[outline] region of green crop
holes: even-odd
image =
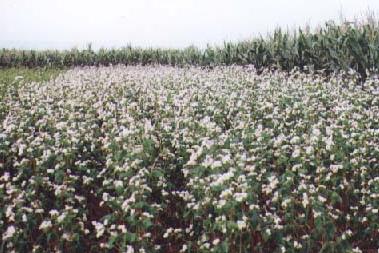
[[[367,71],[377,73],[379,65],[379,30],[377,21],[373,21],[360,24],[346,24],[327,23],[315,32],[310,32],[306,29],[299,29],[293,32],[283,31],[279,28],[271,35],[265,38],[257,38],[247,41],[233,43],[225,42],[223,46],[209,46],[202,50],[193,46],[183,49],[167,49],[141,48],[128,46],[120,49],[101,49],[97,51],[92,50],[91,46],[84,50],[73,49],[64,51],[50,50],[43,51],[6,49],[0,50],[0,67],[17,67],[21,66],[30,67],[46,66],[63,67],[93,65],[112,65],[117,64],[136,65],[159,64],[176,66],[191,65],[209,66],[222,65],[245,65],[252,64],[259,70],[267,67],[289,71],[295,68],[314,70],[321,70],[328,74],[336,71],[353,69],[359,73],[363,81],[367,77]]]

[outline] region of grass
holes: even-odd
[[[55,77],[60,73],[61,73],[61,69],[53,68],[34,68],[16,67],[11,68],[4,68],[0,69],[0,100],[4,96],[6,91],[10,85],[18,85],[20,84],[34,81],[35,82],[40,82],[47,81]]]
[[[54,68],[35,68],[15,67],[10,68],[0,68],[0,119],[2,119],[4,114],[6,113],[7,109],[3,101],[8,94],[14,94],[18,90],[17,88],[26,83],[33,82],[44,82],[56,77],[60,73],[62,72],[62,69]],[[8,93],[10,87],[12,87],[12,93]]]

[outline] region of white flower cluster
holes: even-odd
[[[379,247],[377,238],[379,225],[379,114],[378,79],[368,79],[363,89],[338,75],[326,80],[322,75],[263,71],[259,76],[253,67],[178,68],[158,66],[125,66],[75,68],[46,83],[30,83],[10,93],[0,105],[9,108],[0,126],[0,230],[5,251],[66,252],[82,250],[96,252],[227,252],[315,252],[333,245],[335,252],[345,246],[356,252],[365,251],[367,246]]]

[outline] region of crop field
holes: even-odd
[[[298,68],[304,71],[312,70],[319,71],[329,74],[339,71],[348,71],[352,69],[358,73],[360,81],[364,81],[369,73],[379,74],[379,20],[369,16],[364,20],[351,23],[344,23],[328,22],[313,31],[300,27],[292,31],[278,29],[264,37],[257,37],[247,40],[236,42],[225,42],[221,45],[208,45],[203,49],[193,46],[180,49],[174,48],[142,48],[129,45],[116,49],[101,48],[95,51],[89,43],[87,49],[80,50],[76,48],[69,50],[34,50],[4,49],[0,50],[0,68],[17,67],[47,67],[60,68],[80,66],[104,66],[121,64],[130,65],[152,65],[156,64],[172,66],[184,66],[188,65],[203,66],[236,65],[254,65],[259,73],[266,68],[272,68],[287,71]]]
[[[259,76],[252,66],[235,66],[207,68],[193,67],[178,68],[166,66],[130,66],[119,65],[104,67],[77,67],[60,74],[49,81],[28,82],[18,87],[10,86],[0,105],[4,114],[0,122],[0,252],[276,252],[378,252],[379,241],[379,79],[370,76],[362,85],[357,85],[355,73],[336,74],[327,79],[321,75],[296,72],[264,71]]]

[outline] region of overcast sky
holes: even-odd
[[[193,44],[201,47],[207,44],[220,44],[225,40],[236,40],[245,39],[258,34],[264,35],[278,26],[293,28],[298,25],[303,26],[307,23],[314,26],[330,19],[338,20],[341,12],[349,19],[364,13],[369,9],[377,13],[379,9],[379,0],[231,0],[0,0],[0,47],[45,48],[70,48],[76,46],[80,47],[92,42],[95,47],[120,47],[130,43],[135,46],[150,47],[184,47]]]

